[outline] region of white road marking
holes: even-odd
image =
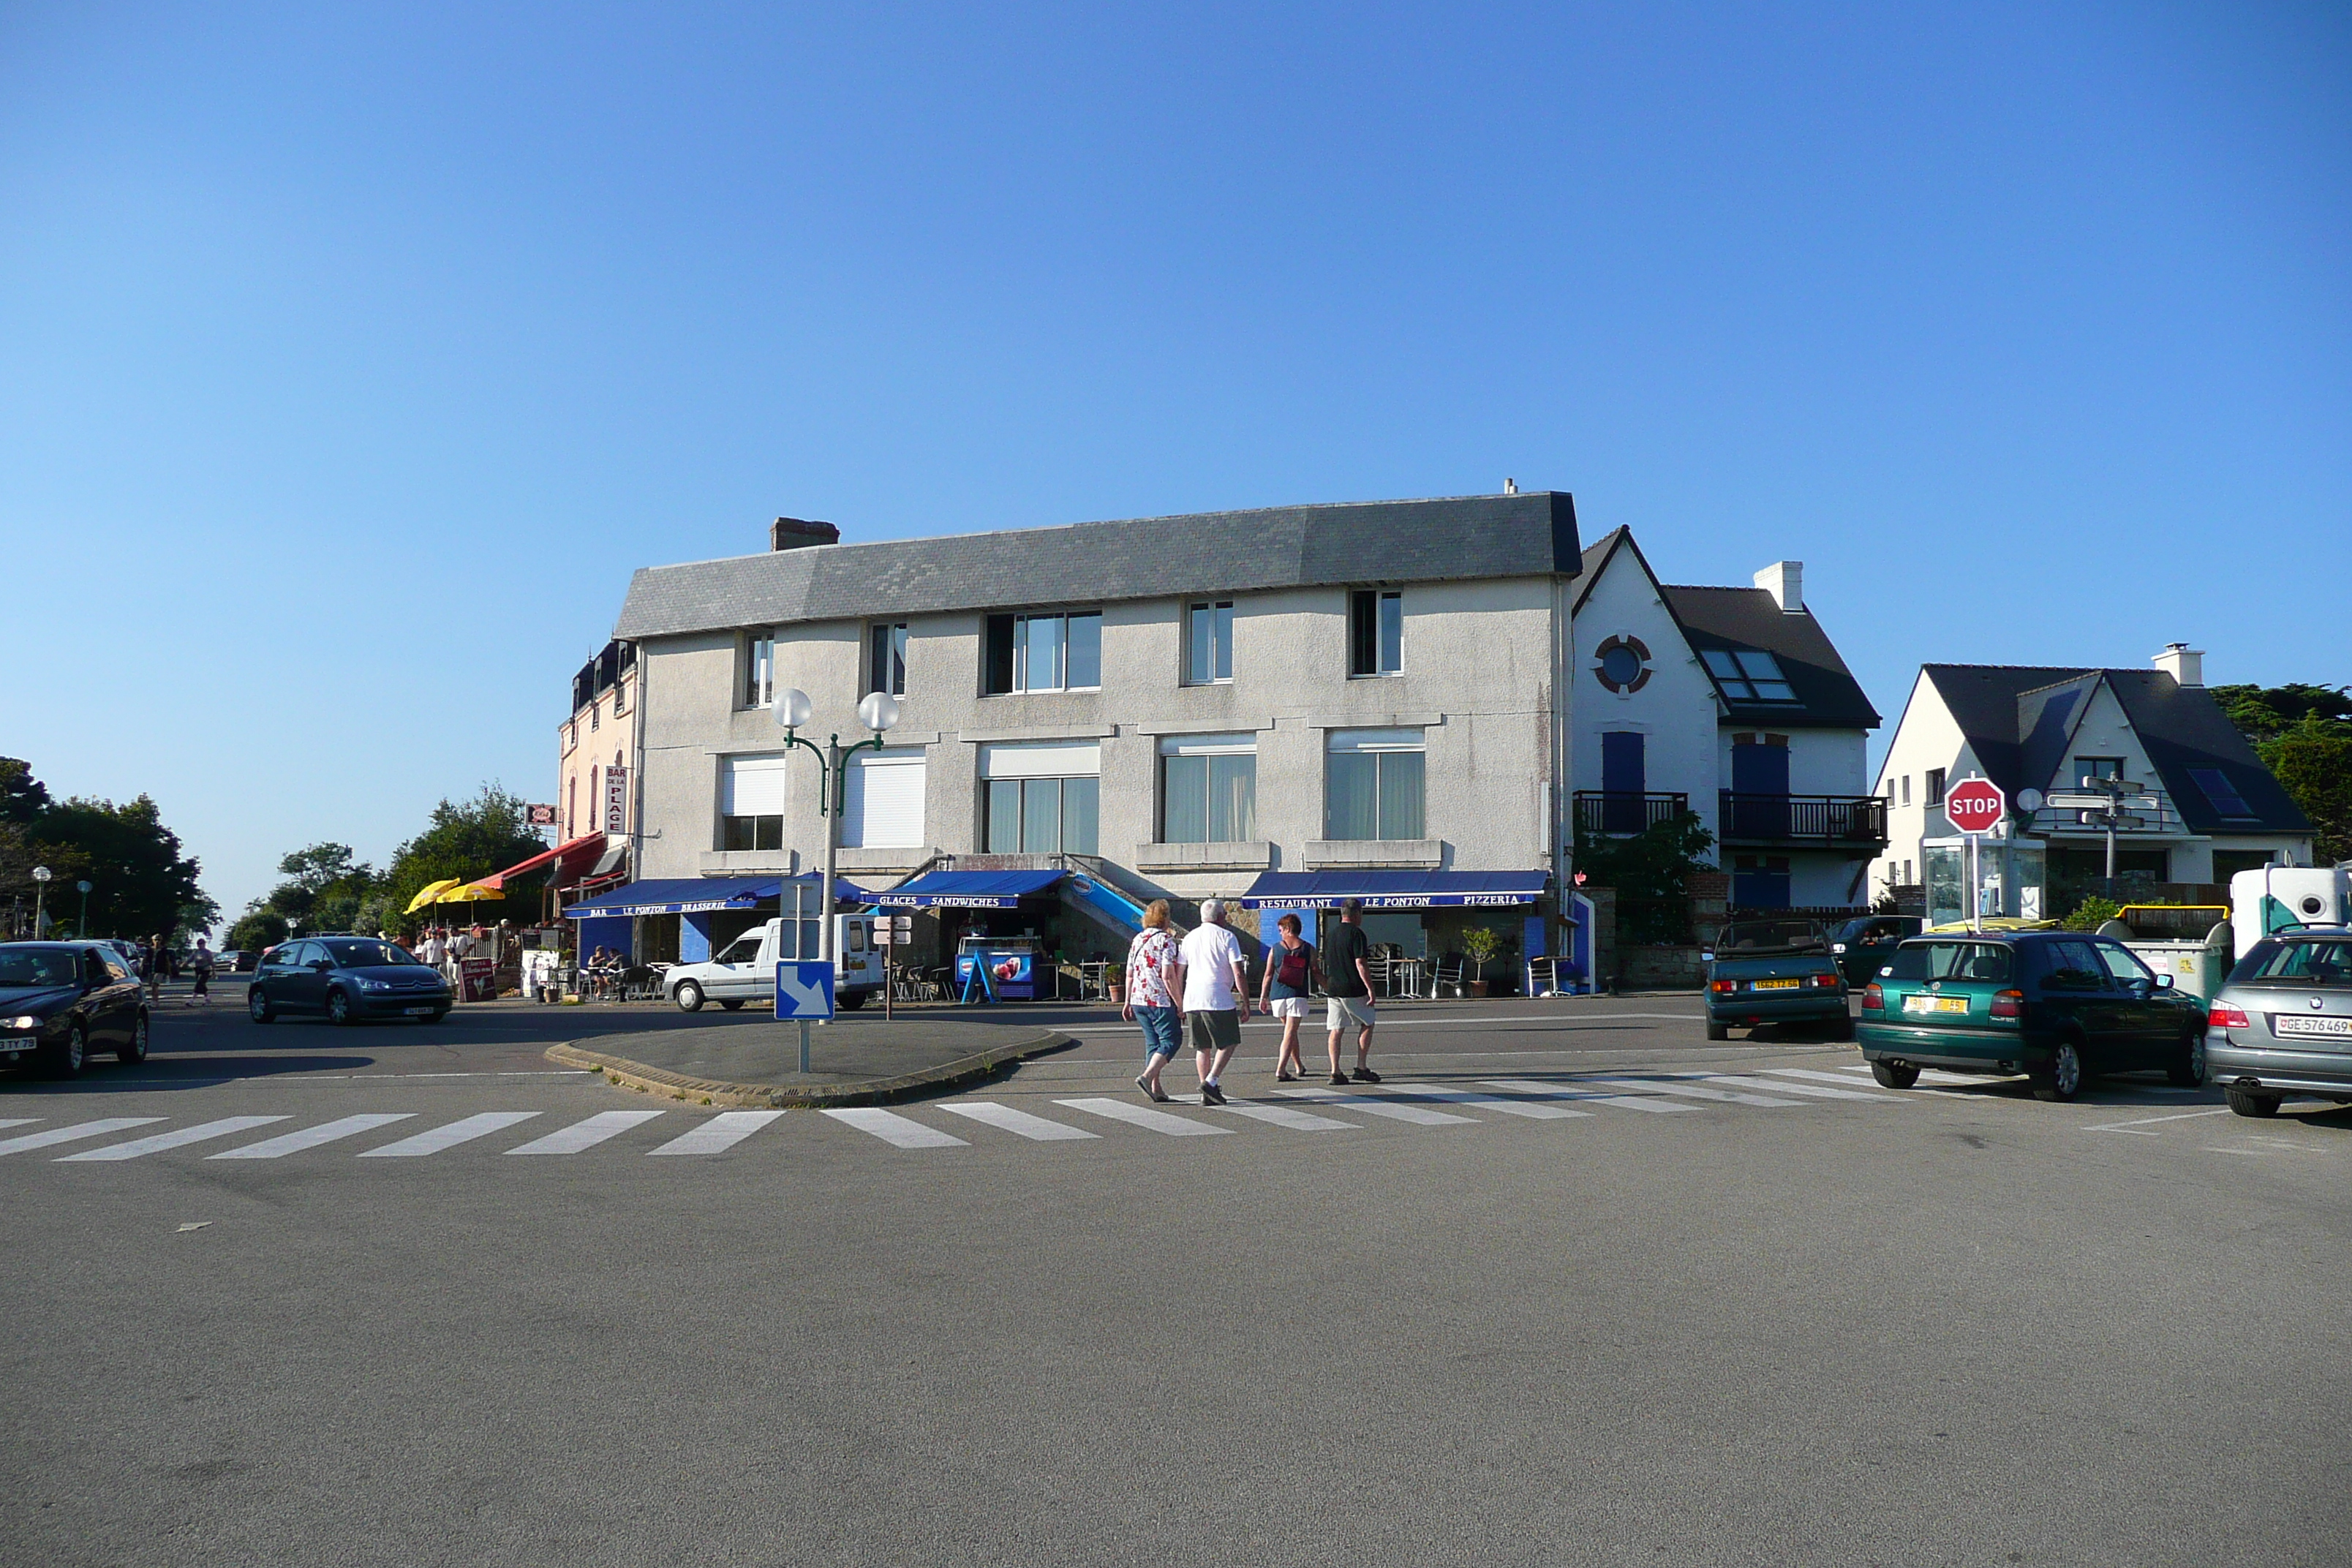
[[[1835,1099],[1899,1102],[1898,1097],[1891,1094],[1868,1092],[1844,1088],[1833,1088],[1808,1083],[1782,1082],[1768,1079],[1730,1074],[1689,1072],[1674,1075],[1748,1089]],[[1787,1069],[1762,1069],[1769,1072],[1783,1073]]]
[[[711,1117],[692,1130],[649,1152],[649,1155],[698,1155],[723,1152],[785,1113],[780,1110],[724,1111]]]
[[[357,1157],[423,1157],[478,1139],[539,1116],[537,1111],[478,1113],[383,1146],[361,1152]]]
[[[350,1116],[208,1156],[212,1160],[274,1159],[412,1118],[415,1113],[374,1113]]]
[[[1510,1079],[1507,1080],[1483,1080],[1486,1086],[1541,1099],[1587,1100],[1627,1110],[1661,1113],[1686,1110],[1692,1107],[1647,1095],[1615,1095],[1533,1080]]]
[[[1233,1131],[1228,1128],[1209,1126],[1150,1108],[1106,1098],[1059,1099],[1055,1103],[1172,1136],[1229,1135]]]
[[[1430,1100],[1483,1108],[1537,1121],[1590,1117],[1593,1113],[1549,1100],[1538,1100],[1507,1098],[1455,1088],[1408,1083],[1379,1086],[1362,1090],[1367,1095],[1395,1094],[1417,1100]]]
[[[1290,1130],[1312,1132],[1360,1130],[1360,1125],[1319,1116],[1290,1107],[1265,1104],[1244,1100],[1234,1100],[1217,1109]]]
[[[961,1147],[969,1146],[968,1142],[887,1110],[873,1108],[825,1109],[820,1113],[901,1148]]]
[[[106,1134],[133,1127],[151,1124],[165,1120],[161,1116],[109,1118],[16,1137],[0,1142],[0,1156]]]
[[[1097,1139],[1099,1134],[1055,1121],[994,1101],[941,1102],[936,1108],[1037,1142]]]
[[[1476,1124],[1476,1119],[1452,1114],[1407,1102],[1385,1100],[1369,1093],[1353,1093],[1328,1087],[1307,1087],[1275,1090],[1276,1094],[1288,1098],[1303,1099],[1419,1125]]]
[[[0,1118],[0,1128],[26,1125],[42,1119],[39,1118]]]
[[[659,1110],[615,1110],[596,1113],[581,1121],[508,1151],[509,1154],[538,1154],[559,1155],[577,1153],[666,1113]]]
[[[2321,1152],[2315,1149],[2301,1147],[2282,1147],[2262,1148],[2218,1146],[2201,1146],[2203,1152],[2227,1152],[2260,1156],[2288,1152],[2300,1153],[2307,1152],[2315,1153]]]
[[[121,1143],[58,1157],[59,1163],[127,1160],[288,1120],[283,1114],[225,1118]]]
[[[2138,1131],[2152,1124],[2220,1114],[2230,1114],[2230,1107],[2224,1106],[2138,1120],[2130,1122],[2090,1125],[2079,1130],[2085,1131],[2121,1131],[2146,1136],[2159,1136],[2159,1134]]]
[[[1715,1089],[1691,1084],[1656,1079],[1593,1079],[1587,1081],[1626,1089],[1649,1089],[1658,1093],[1719,1102],[1745,1104],[1770,1108],[1789,1108],[1807,1102],[1734,1090]]]

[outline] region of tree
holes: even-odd
[[[2210,692],[2236,727],[2258,747],[2304,721],[2313,718],[2352,725],[2352,691],[2346,688],[2292,683],[2267,689],[2247,683],[2210,687]]]
[[[1617,927],[1624,941],[1640,943],[1670,943],[1689,940],[1689,876],[1707,868],[1699,858],[1715,842],[1696,814],[1685,809],[1673,817],[1652,823],[1634,835],[1614,837],[1578,830],[1573,864],[1593,887],[1614,889],[1617,893]]]
[[[540,853],[544,847],[528,823],[528,802],[493,784],[486,784],[472,800],[455,804],[445,798],[435,809],[425,831],[398,847],[381,883],[389,928],[407,934],[425,923],[423,916],[404,912],[417,892],[433,881],[445,879],[477,879]],[[507,889],[525,918],[537,911],[537,886]]]
[[[73,884],[87,879],[94,885],[88,902],[88,928],[95,933],[136,936],[206,930],[219,918],[217,905],[201,889],[199,862],[183,854],[181,841],[163,823],[155,801],[143,794],[126,805],[82,797],[58,802],[21,759],[0,758],[0,895],[17,895],[28,910],[33,900],[32,866],[44,863],[55,873],[45,901],[52,918],[79,921],[83,904]]]
[[[360,923],[362,909],[380,879],[372,867],[356,861],[353,850],[347,845],[324,841],[282,857],[278,870],[289,879],[249,907],[248,913],[268,911],[282,917],[285,922],[307,931],[370,930]]]
[[[2211,688],[2212,695],[2315,826],[2314,858],[2323,866],[2352,858],[2352,689],[2291,683],[2273,689],[2241,684]]]
[[[284,917],[271,910],[257,909],[250,910],[231,926],[223,942],[224,949],[240,951],[260,951],[282,942],[289,934],[288,922]]]

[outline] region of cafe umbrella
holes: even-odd
[[[404,912],[412,915],[438,900],[445,892],[462,884],[462,879],[439,879],[427,884],[418,891]]]

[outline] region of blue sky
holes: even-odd
[[[2352,681],[2344,630],[2352,525],[2352,19],[2325,5],[870,7],[118,5],[0,8],[0,521],[10,600],[0,744],[63,792],[158,797],[230,912],[265,888],[285,849],[335,837],[380,862],[438,800],[491,779],[548,799],[570,672],[606,638],[631,567],[756,550],[773,514],[825,517],[859,540],[1263,504],[1561,488],[1591,533],[1629,523],[1668,580],[1737,583],[1781,556],[1808,562],[1807,595],[1891,721],[1921,660],[2137,664],[2170,639],[2207,647],[2210,679]]]

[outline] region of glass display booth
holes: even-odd
[[[2051,918],[2046,909],[2046,855],[2042,842],[1987,837],[1979,839],[1977,870],[1981,918],[2038,921]],[[1966,921],[1972,916],[1968,899],[1969,853],[1966,837],[1926,840],[1922,846],[1924,890],[1927,923],[1931,926]]]

